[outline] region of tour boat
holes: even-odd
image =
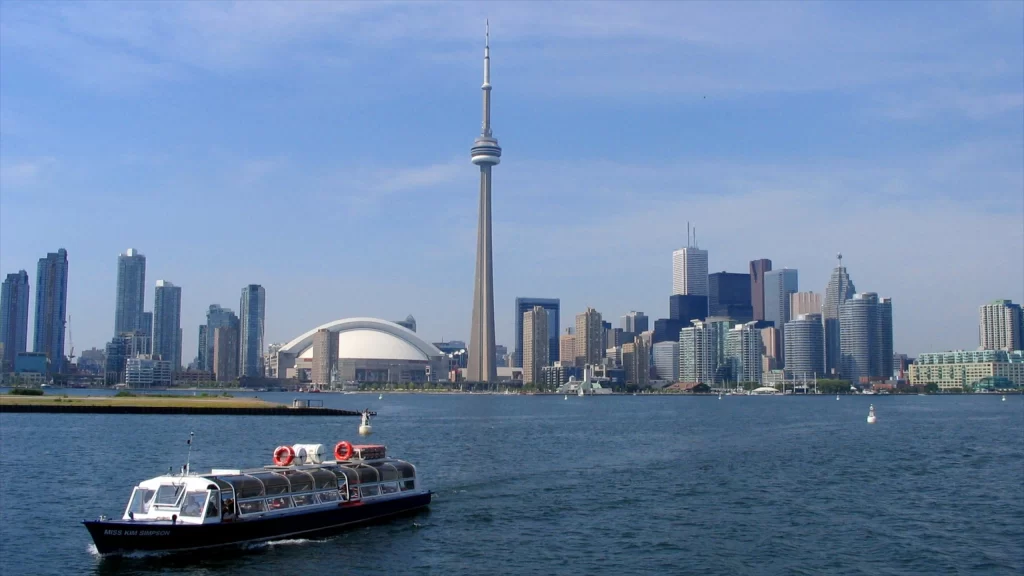
[[[421,487],[413,463],[387,457],[384,445],[354,445],[342,440],[334,449],[334,460],[322,462],[323,444],[279,446],[274,452],[274,464],[254,469],[214,469],[204,474],[191,473],[186,463],[180,475],[165,475],[146,480],[136,485],[121,519],[84,520],[100,555],[112,555],[140,552],[176,552],[326,534],[350,526],[428,507],[433,493]]]

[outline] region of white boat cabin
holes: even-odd
[[[144,522],[162,521],[191,524],[206,524],[249,520],[269,515],[304,513],[357,501],[401,497],[403,493],[418,489],[414,465],[401,460],[387,458],[376,460],[333,462],[305,465],[275,466],[246,470],[213,469],[209,474],[195,475],[161,476],[141,482],[133,491],[122,519]]]

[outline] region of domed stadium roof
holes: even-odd
[[[363,359],[424,361],[444,355],[435,346],[419,337],[416,333],[392,322],[373,318],[350,318],[333,321],[317,327],[301,335],[282,347],[279,351],[294,354],[298,358],[310,358],[313,354],[313,337],[319,330],[325,329],[338,333],[338,358]]]

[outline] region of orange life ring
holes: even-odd
[[[279,446],[274,452],[273,461],[276,466],[287,466],[291,464],[295,457],[295,453],[292,447],[287,445],[283,446]]]
[[[350,459],[354,452],[352,445],[347,441],[340,441],[335,447],[334,453],[336,460],[341,461]]]

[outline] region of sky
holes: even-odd
[[[414,318],[427,340],[469,339],[479,178],[468,152],[480,129],[484,19],[490,18],[494,132],[504,151],[493,181],[493,236],[497,343],[512,346],[516,296],[560,297],[563,328],[590,305],[616,326],[630,309],[667,318],[672,250],[684,246],[690,221],[714,271],[745,272],[752,258],[799,270],[799,288],[823,293],[838,251],[858,289],[893,298],[895,350],[911,354],[978,346],[978,306],[994,299],[1024,299],[1024,2],[555,3],[155,2],[0,2],[0,274],[27,269],[34,290],[36,260],[63,246],[69,253],[69,311],[76,350],[102,346],[113,334],[117,255],[131,246],[148,256],[146,310],[159,278],[182,286],[183,360],[191,360],[208,305],[215,303],[237,310],[242,287],[255,282],[267,288],[266,342],[285,342],[320,324],[344,317]]]

